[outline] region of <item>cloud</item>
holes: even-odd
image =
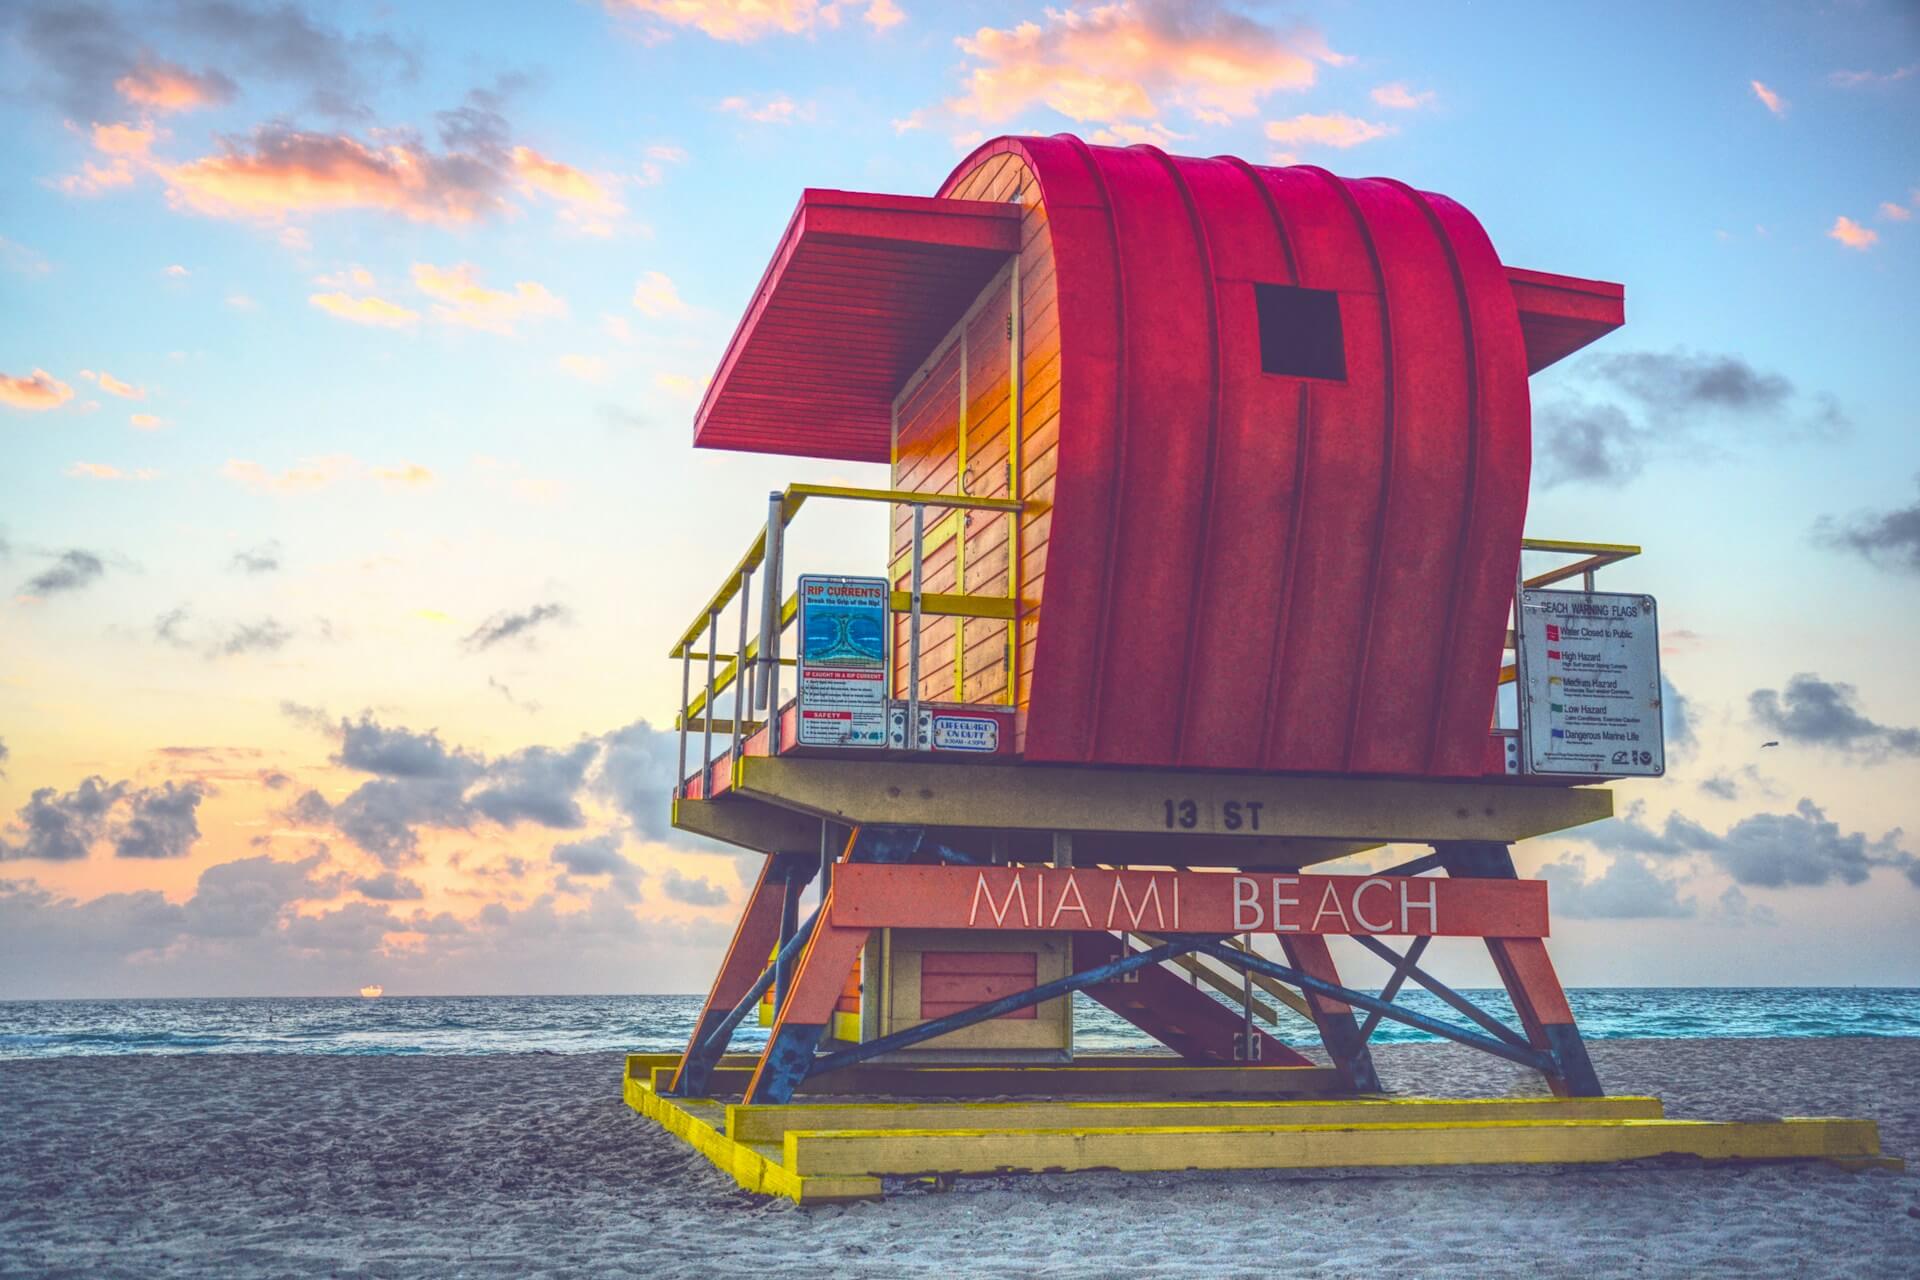
[[[180,207],[210,216],[276,218],[292,213],[369,210],[393,214],[411,221],[447,225],[466,224],[502,211],[505,174],[497,158],[456,151],[434,152],[418,139],[399,133],[377,144],[364,143],[350,135],[308,132],[278,122],[260,126],[248,137],[221,137],[219,152],[180,164],[156,164],[155,169],[169,187],[169,198]]]
[[[602,736],[603,755],[590,784],[594,791],[614,805],[643,839],[672,843],[677,847],[693,851],[735,855],[742,852],[735,847],[678,831],[671,826],[671,796],[677,781],[678,736],[671,728],[655,727],[642,719]]]
[[[812,119],[814,111],[812,104],[797,104],[784,94],[776,94],[756,101],[740,96],[733,96],[721,99],[717,109],[756,123],[784,125]]]
[[[613,202],[603,183],[578,168],[548,158],[526,146],[515,146],[510,153],[514,170],[525,186],[561,201],[601,208],[609,207]]]
[[[688,307],[680,297],[673,281],[661,271],[649,271],[637,281],[632,296],[632,306],[651,318],[660,318],[685,312]]]
[[[24,276],[35,277],[48,274],[52,269],[52,265],[45,257],[26,246],[0,235],[0,267]]]
[[[1802,397],[1788,377],[1757,369],[1738,356],[1674,350],[1667,352],[1630,352],[1580,359],[1568,371],[1571,383],[1558,398],[1535,404],[1535,470],[1542,488],[1572,482],[1617,486],[1637,476],[1653,460],[1667,454],[1715,454],[1730,444],[1751,449],[1768,440],[1828,437],[1846,428],[1848,422],[1830,396]]]
[[[249,460],[229,459],[222,467],[221,474],[251,491],[265,493],[309,492],[327,487],[354,470],[358,465],[355,460],[344,455],[331,455],[322,457],[303,459],[300,465],[276,474]]]
[[[123,381],[106,372],[100,372],[97,376],[98,385],[105,391],[118,397],[137,400],[145,398],[146,392],[144,388]]]
[[[149,413],[134,413],[129,416],[129,424],[138,430],[147,431],[160,429],[168,424],[166,420]]]
[[[177,112],[226,103],[233,98],[236,88],[234,82],[221,72],[210,70],[196,73],[172,63],[158,60],[144,60],[132,70],[114,82],[114,89],[131,104],[161,113]]]
[[[675,27],[692,28],[716,40],[746,42],[776,34],[796,35],[811,32],[822,26],[837,27],[844,12],[859,9],[864,20],[877,31],[883,31],[905,20],[895,0],[848,0],[843,4],[830,0],[609,0],[609,7],[631,11]]]
[[[1773,926],[1778,924],[1778,917],[1772,909],[1764,904],[1752,903],[1738,886],[1728,886],[1717,901],[1713,915],[1726,924],[1745,925]]]
[[[350,882],[349,887],[367,898],[386,902],[416,900],[425,897],[422,888],[416,881],[390,870],[374,876],[356,879]]]
[[[257,546],[236,551],[229,562],[230,569],[252,575],[278,571],[282,566],[282,549],[277,540],[270,540]]]
[[[525,821],[554,829],[577,828],[585,824],[585,816],[576,798],[584,784],[587,771],[599,754],[598,744],[588,739],[562,751],[542,746],[527,747],[490,763],[484,783],[468,795],[468,802],[478,813],[503,826]]]
[[[154,636],[157,641],[176,648],[190,648],[190,641],[182,634],[182,629],[189,616],[189,609],[183,605],[176,607],[157,617],[153,625]]]
[[[569,616],[568,608],[556,602],[545,602],[517,612],[501,611],[491,616],[464,639],[465,646],[475,652],[483,651],[514,637],[526,637],[536,628],[547,622],[563,620]]]
[[[1839,70],[1828,75],[1829,82],[1838,87],[1847,88],[1879,87],[1898,82],[1920,74],[1920,63],[1914,63],[1883,73],[1866,70]]]
[[[1893,755],[1920,756],[1920,729],[1881,725],[1862,714],[1855,705],[1856,687],[1845,683],[1824,681],[1813,673],[1798,673],[1790,678],[1783,693],[1770,688],[1753,691],[1748,700],[1753,718],[1769,733],[1784,741],[1830,749],[1864,763],[1878,763]]]
[[[1776,92],[1760,81],[1756,79],[1749,82],[1751,90],[1755,96],[1771,114],[1779,119],[1786,115],[1789,104]]]
[[[1432,105],[1438,95],[1433,91],[1413,91],[1403,82],[1393,82],[1374,88],[1369,96],[1377,105],[1398,110],[1414,110]]]
[[[1893,221],[1904,222],[1911,220],[1913,216],[1913,212],[1905,206],[1891,201],[1883,201],[1878,207],[1878,212],[1882,218]]]
[[[622,840],[618,834],[611,833],[583,840],[557,844],[551,852],[551,861],[571,875],[588,876],[606,875],[629,879],[636,878],[640,873],[640,869],[619,851]]]
[[[1587,840],[1603,849],[1664,856],[1703,854],[1740,884],[1750,887],[1820,886],[1833,882],[1856,885],[1865,881],[1874,867],[1896,867],[1920,888],[1920,861],[1899,846],[1902,831],[1895,829],[1872,841],[1862,832],[1843,833],[1811,799],[1803,798],[1791,814],[1754,813],[1735,823],[1722,835],[1676,811],[1669,815],[1659,830],[1643,823],[1638,803],[1623,817],[1593,826]]]
[[[153,625],[153,635],[157,642],[182,650],[199,647],[208,660],[243,656],[250,653],[269,653],[278,651],[294,638],[293,630],[274,618],[265,617],[256,622],[238,622],[202,628],[198,643],[186,634],[186,628],[192,611],[182,604],[158,616]]]
[[[1910,505],[1885,511],[1860,514],[1841,521],[1824,516],[1815,524],[1814,537],[1817,542],[1833,548],[1855,552],[1873,562],[1898,571],[1920,574],[1920,498]]]
[[[490,675],[487,682],[489,687],[496,691],[511,705],[530,714],[538,712],[541,705],[534,701],[517,697],[510,686]]]
[[[23,589],[27,594],[42,597],[84,589],[104,575],[105,567],[101,559],[93,553],[75,548],[60,553],[54,564],[28,580]]]
[[[1661,675],[1663,736],[1666,753],[1670,758],[1687,755],[1697,744],[1690,702],[1674,685],[1665,673]]]
[[[303,829],[334,829],[393,869],[418,859],[421,830],[471,830],[482,822],[511,827],[529,824],[551,830],[579,830],[591,820],[582,800],[591,795],[610,803],[641,839],[668,842],[688,851],[735,853],[733,848],[674,831],[669,824],[669,802],[675,768],[676,736],[640,721],[600,737],[583,739],[567,747],[528,746],[494,757],[446,742],[439,733],[388,725],[363,712],[358,719],[332,719],[317,709],[284,704],[283,711],[298,722],[335,739],[334,765],[371,776],[337,804],[311,789],[292,802],[282,816]],[[617,832],[599,832],[582,842],[589,848],[617,847]]]
[[[1879,233],[1871,228],[1864,227],[1843,215],[1837,217],[1826,235],[1845,247],[1864,252],[1878,241]]]
[[[0,740],[0,779],[4,779],[7,775],[4,766],[10,756],[10,752],[4,740]]]
[[[251,653],[275,652],[284,647],[294,634],[284,625],[271,617],[252,623],[233,623],[216,642],[214,652],[217,656],[236,657]]]
[[[405,462],[388,466],[378,466],[370,469],[369,476],[389,488],[402,490],[431,488],[436,482],[436,476],[430,468],[418,463]]]
[[[711,883],[707,878],[686,876],[672,868],[668,868],[663,875],[661,886],[666,897],[684,904],[701,907],[725,905],[729,899],[727,892]]]
[[[389,328],[406,328],[418,323],[420,313],[403,305],[373,295],[355,296],[342,291],[310,294],[308,301],[311,305],[342,319],[366,326]]]
[[[86,778],[73,790],[62,795],[51,787],[36,788],[5,834],[0,834],[0,860],[27,859],[54,861],[73,861],[86,858],[97,841],[102,838],[109,813],[127,793],[128,782],[108,783],[97,775]]]
[[[1741,790],[1736,780],[1724,774],[1715,774],[1697,784],[1700,791],[1718,798],[1731,801],[1738,798]]]
[[[179,786],[169,779],[160,787],[131,791],[127,797],[129,811],[125,821],[113,835],[114,855],[119,858],[164,859],[186,856],[200,836],[195,812],[207,793],[205,785],[195,780]]]
[[[108,464],[96,463],[84,461],[77,461],[64,472],[68,477],[103,480],[118,480],[126,477],[118,468]],[[142,478],[150,478],[151,472],[142,473]]]
[[[470,781],[484,771],[482,761],[473,754],[448,746],[434,729],[421,733],[403,728],[383,726],[364,712],[358,721],[342,719],[337,726],[341,745],[333,760],[344,768],[388,778]]]
[[[347,34],[322,25],[293,3],[253,7],[228,0],[183,0],[142,13],[131,28],[113,6],[47,1],[13,11],[16,41],[27,56],[27,72],[21,89],[75,119],[101,119],[131,103],[153,111],[174,111],[230,101],[237,88],[232,71],[303,93],[306,110],[347,117],[364,113],[363,96],[372,85],[414,79],[418,59],[386,34]],[[180,60],[200,61],[216,57],[226,69],[188,70]],[[161,58],[151,51],[156,45],[168,48],[175,58]]]
[[[343,719],[324,726],[339,739],[335,764],[373,777],[335,805],[313,791],[300,796],[287,815],[307,826],[330,825],[391,868],[416,859],[419,827],[467,830],[481,820],[509,827],[525,823],[550,829],[578,829],[587,821],[578,799],[601,752],[599,740],[585,739],[564,750],[534,745],[495,758],[447,744],[435,730],[420,732],[382,724],[364,712],[358,720]]]
[[[1268,139],[1285,147],[1307,147],[1320,146],[1344,149],[1396,133],[1396,126],[1369,121],[1339,112],[1325,114],[1302,114],[1287,119],[1266,123],[1265,132]]]
[[[208,866],[199,877],[195,894],[181,907],[180,931],[190,937],[220,939],[249,938],[271,930],[286,920],[289,909],[304,901],[322,900],[336,896],[340,886],[337,878],[315,875],[328,861],[324,850],[295,861],[282,861],[263,855]]]
[[[1693,899],[1680,900],[1675,882],[1655,874],[1641,856],[1629,853],[1615,856],[1601,875],[1589,880],[1579,862],[1567,857],[1540,867],[1539,878],[1548,881],[1552,913],[1559,917],[1589,919],[1678,918],[1696,914]]]
[[[466,262],[446,269],[419,262],[412,267],[412,281],[419,290],[436,300],[431,310],[441,321],[509,336],[520,319],[564,314],[565,304],[542,285],[529,281],[518,282],[512,291],[491,289],[481,284],[477,269]]]
[[[956,42],[967,59],[962,93],[942,105],[947,115],[992,125],[1042,106],[1075,122],[1106,124],[1158,120],[1168,108],[1179,108],[1200,122],[1218,124],[1253,114],[1267,95],[1311,88],[1320,65],[1347,61],[1329,50],[1318,33],[1301,25],[1280,31],[1215,0],[1121,0],[1089,9],[1047,9],[1042,21],[1027,20],[1009,28],[983,27]]]
[[[23,377],[0,373],[0,404],[29,411],[41,411],[56,408],[71,399],[73,392],[71,387],[43,369],[35,368],[30,375]]]

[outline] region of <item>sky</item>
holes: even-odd
[[[752,538],[769,489],[794,480],[886,485],[885,468],[692,451],[691,412],[804,186],[929,194],[971,146],[1002,133],[1052,133],[1399,178],[1464,202],[1511,265],[1623,282],[1627,326],[1533,380],[1536,461],[1528,533],[1644,545],[1600,582],[1659,598],[1669,713],[1667,777],[1619,785],[1615,820],[1516,847],[1520,869],[1551,882],[1555,958],[1568,985],[1920,985],[1920,322],[1920,14],[1899,0],[1793,4],[935,4],[922,0],[614,0],[540,6],[193,1],[7,4],[0,21],[0,998],[220,994],[658,992],[704,990],[758,861],[675,833],[667,822],[679,673],[665,653]],[[886,551],[879,519],[809,512],[788,555],[792,570],[878,572]],[[1483,955],[1434,949],[1440,972],[1467,985],[1491,980]]]

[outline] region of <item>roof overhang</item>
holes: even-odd
[[[1624,287],[1618,284],[1509,267],[1506,272],[1519,310],[1529,374],[1536,373],[1624,324]]]
[[[891,403],[905,380],[1020,245],[1020,206],[1015,204],[807,189],[706,392],[695,420],[694,443],[699,447],[877,462],[891,460]]]

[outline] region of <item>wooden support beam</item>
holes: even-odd
[[[1877,1129],[1872,1121],[1833,1119],[1726,1122],[1666,1120],[1526,1120],[1433,1124],[1130,1127],[1005,1131],[788,1131],[783,1139],[784,1168],[801,1177],[943,1173],[968,1174],[1106,1169],[1143,1172],[1192,1169],[1311,1168],[1481,1164],[1604,1163],[1678,1155],[1714,1160],[1767,1160],[1877,1156]]]
[[[1277,836],[1372,842],[1511,841],[1558,831],[1612,816],[1612,793],[1603,788],[1524,785],[1509,783],[1216,774],[1151,769],[1017,766],[959,763],[749,757],[739,762],[738,790],[776,804],[850,824],[885,823],[906,826],[1212,836],[1229,845],[1235,840]],[[1091,840],[1084,861],[1116,861]]]
[[[863,1130],[988,1131],[1165,1126],[1285,1126],[1375,1123],[1434,1123],[1536,1119],[1659,1119],[1665,1115],[1659,1098],[1564,1099],[1547,1097],[1466,1099],[1252,1100],[961,1102],[865,1102],[766,1106],[730,1105],[725,1108],[725,1135],[735,1141],[779,1143],[789,1131]]]

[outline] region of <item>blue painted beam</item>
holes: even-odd
[[[711,1033],[686,1055],[673,1096],[698,1097],[705,1095],[713,1068],[725,1053],[738,1026],[767,993],[783,963],[791,963],[805,946],[815,927],[820,913],[817,907],[767,967],[739,1003],[715,1025]]]
[[[1524,1036],[1508,1027],[1467,999],[1414,964],[1409,970],[1409,975],[1413,980],[1460,1013],[1468,1017],[1500,1039],[1518,1048],[1532,1049],[1531,1044]],[[1375,954],[1396,965],[1402,957],[1374,939],[1365,935],[1355,935],[1357,941]]]
[[[1187,953],[1202,945],[1205,938],[1186,937],[1039,985],[1028,990],[932,1020],[850,1048],[813,1059],[808,1077],[848,1066],[1083,989]]]
[[[1409,973],[1417,967],[1418,960],[1431,940],[1429,934],[1416,936],[1405,955],[1400,958],[1380,996],[1383,1001],[1394,1002]],[[1384,1015],[1376,1011],[1369,1013],[1360,1028],[1360,1039],[1363,1044],[1368,1041]]]
[[[1449,1040],[1482,1050],[1550,1075],[1554,1064],[1550,1055],[1527,1048],[1520,1048],[1406,1009],[1372,995],[1321,980],[1291,967],[1202,938],[1194,944],[1197,949],[1237,969],[1249,968],[1314,993],[1363,1009],[1380,1012],[1385,1016]]]

